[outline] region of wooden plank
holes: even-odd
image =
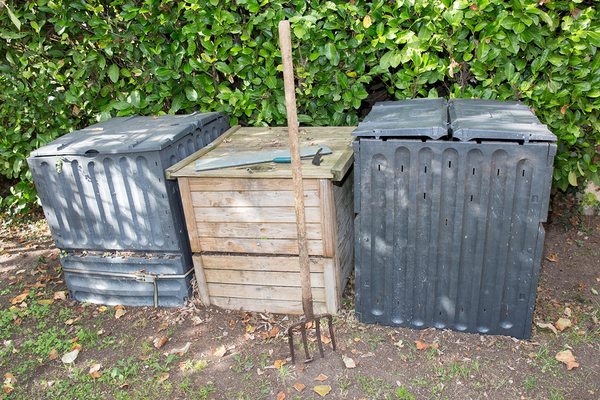
[[[294,223],[296,219],[294,207],[272,207],[268,208],[256,207],[232,207],[222,208],[212,207],[200,208],[196,207],[194,210],[195,214],[195,218],[197,222],[227,222],[280,223]],[[321,223],[320,207],[306,207],[306,223]]]
[[[354,161],[354,153],[352,145],[349,145],[348,147],[342,154],[331,169],[331,172],[333,176],[332,181],[341,181],[345,176],[348,171],[352,166]]]
[[[332,186],[330,180],[321,179],[319,182],[319,193],[321,212],[321,222],[323,234],[323,255],[326,257],[334,257],[335,251],[334,217]]]
[[[226,139],[230,136],[234,134],[242,126],[238,125],[235,125],[218,137],[212,142],[208,144],[203,148],[187,157],[175,164],[170,167],[165,171],[167,179],[173,180],[178,177],[177,172],[179,171],[191,163],[193,163],[199,158],[203,156],[214,149],[222,143]]]
[[[274,300],[281,300],[302,301],[301,288],[291,287],[284,287],[257,285],[244,285],[232,284],[208,283],[209,296],[218,297],[242,298],[249,299]],[[325,289],[321,288],[313,288],[312,291],[314,301],[325,302]]]
[[[210,306],[210,299],[202,261],[202,255],[193,255],[193,260],[194,270],[196,278],[198,289],[201,301],[206,307]]]
[[[204,272],[207,283],[229,283],[234,284],[257,285],[288,287],[300,287],[300,274],[293,272],[250,271],[232,270],[208,269],[204,268]],[[311,273],[311,286],[323,288],[324,284],[323,273]]]
[[[193,207],[279,207],[283,206],[294,207],[294,196],[293,191],[226,191],[224,192],[192,192],[191,196]],[[304,201],[306,207],[319,207],[319,196],[317,191],[308,191],[304,190]],[[184,180],[189,178],[180,178]]]
[[[325,263],[324,268],[324,275],[325,294],[327,311],[332,314],[336,314],[338,310],[341,294],[338,288],[339,286],[336,271],[336,266],[333,260],[328,261],[330,262]],[[313,290],[313,296],[314,294],[314,288]]]
[[[298,254],[298,241],[295,239],[257,239],[235,238],[207,238],[199,237],[199,242],[204,251],[211,252],[251,253],[266,254],[271,254],[294,255]],[[323,251],[322,240],[308,240],[309,254],[315,256],[323,255]]]
[[[192,252],[196,253],[201,252],[201,248],[198,239],[195,216],[192,204],[192,200],[189,188],[189,179],[184,177],[178,178],[178,182],[182,203],[188,236],[190,241],[190,245]]]
[[[238,270],[261,271],[286,272],[299,272],[299,258],[296,256],[286,257],[264,256],[245,256],[223,255],[209,255],[207,254],[202,256],[203,260],[203,264],[206,269],[229,269]],[[324,270],[324,264],[330,259],[318,258],[310,258],[310,271],[314,273],[322,273]]]
[[[229,238],[272,239],[276,238],[283,239],[297,239],[297,228],[295,223],[267,223],[263,224],[251,223],[196,223],[197,233],[198,237]],[[322,240],[322,231],[321,224],[312,224],[307,224],[307,238],[311,240]]]
[[[244,178],[231,178],[227,179],[215,178],[190,178],[190,190],[193,192],[229,191],[283,191],[293,191],[291,179],[255,179],[247,176]],[[305,191],[318,191],[318,182],[314,179],[303,179],[303,186]]]
[[[277,301],[267,300],[245,299],[221,297],[212,297],[211,300],[212,304],[225,309],[239,310],[242,309],[246,311],[264,312],[290,314],[303,314],[303,311],[301,301]],[[315,314],[326,313],[326,303],[314,302],[313,306]]]

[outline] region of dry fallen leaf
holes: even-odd
[[[316,386],[312,389],[316,392],[323,397],[324,397],[331,391],[331,387],[329,386]]]
[[[76,349],[72,351],[64,355],[63,355],[61,359],[63,363],[68,364],[74,362],[77,357],[79,353],[79,349]]]
[[[215,356],[220,358],[224,356],[226,354],[226,350],[225,346],[220,346],[219,348],[211,350],[211,353]]]
[[[321,341],[325,344],[327,344],[331,342],[331,339],[323,335],[321,335]]]
[[[299,392],[302,392],[305,388],[306,386],[299,382],[296,382],[293,387]]]
[[[64,291],[59,291],[54,293],[54,297],[52,297],[56,300],[66,300],[66,296]]]
[[[565,314],[567,318],[570,318],[572,314],[572,310],[568,307],[565,307],[564,311],[564,315]]]
[[[93,379],[97,379],[101,377],[100,376],[99,372],[95,371],[90,374]]]
[[[579,365],[576,361],[575,363],[575,358],[570,350],[568,350],[557,353],[555,357],[557,360],[562,362],[566,364],[567,368],[567,370],[570,370],[579,366]]]
[[[102,313],[106,311],[108,308],[105,306],[100,306],[98,309],[98,311]]]
[[[279,392],[277,395],[277,400],[281,400],[285,399],[286,395],[284,392]]]
[[[49,354],[49,359],[53,360],[57,358],[58,357],[58,353],[57,353],[56,349],[52,349],[50,353]]]
[[[180,354],[181,356],[189,351],[191,344],[191,342],[187,342],[185,346],[181,348],[177,349],[173,349],[168,353],[171,354]]]
[[[160,338],[156,338],[154,341],[154,346],[158,349],[160,349],[169,339],[165,336],[164,336]]]
[[[284,360],[277,360],[274,362],[274,366],[276,369],[280,369],[282,365],[285,365],[286,363],[286,361]]]
[[[425,350],[431,347],[435,349],[436,349],[440,346],[437,344],[435,344],[431,345],[418,340],[416,341],[415,341],[417,349],[420,350]]]
[[[15,384],[13,383],[17,383],[17,381],[13,374],[9,373],[6,373],[5,376],[5,382]]]
[[[163,372],[158,379],[158,383],[160,383],[168,379],[170,375],[169,373],[165,372]]]
[[[342,358],[345,365],[347,369],[355,368],[356,366],[356,365],[353,359],[348,357],[345,355],[344,354]]]
[[[319,376],[314,379],[314,381],[323,381],[327,379],[328,377],[323,374],[320,374]]]
[[[203,321],[202,319],[197,316],[193,316],[195,317],[192,317],[192,321],[194,326],[196,326],[202,323]]]
[[[121,308],[119,309],[117,309],[115,314],[115,318],[118,319],[120,318],[127,313],[127,311]]]
[[[99,371],[101,368],[101,364],[97,363],[90,366],[90,368],[89,373],[92,374],[95,372]]]
[[[31,292],[28,290],[26,290],[14,298],[12,299],[10,299],[10,301],[13,305],[16,304],[22,303],[29,294]]]
[[[556,328],[562,332],[563,331],[568,327],[572,326],[572,324],[570,320],[565,318],[560,318],[556,323]]]
[[[551,324],[553,323],[545,323],[537,322],[536,325],[541,328],[544,329],[548,329],[550,330],[557,335],[558,335],[558,332],[556,328]]]
[[[554,253],[555,254],[550,254],[547,258],[549,261],[554,262],[558,262],[559,260],[558,254]]]
[[[38,304],[43,305],[47,305],[45,306],[53,304],[54,300],[50,299],[43,299],[45,300],[40,300],[39,299]]]
[[[71,350],[76,350],[80,351],[82,350],[82,346],[78,343],[74,343],[72,346]]]
[[[158,332],[163,331],[161,330],[166,330],[168,327],[169,326],[165,323],[164,323],[160,325],[157,331]]]
[[[246,332],[251,333],[252,333],[256,330],[256,326],[254,327],[250,326],[252,325],[247,325],[246,328]]]
[[[268,336],[272,338],[276,337],[277,333],[278,335],[279,329],[280,328],[276,327],[274,328],[269,332]]]
[[[128,389],[129,387],[129,383],[124,383],[119,386],[122,389]]]

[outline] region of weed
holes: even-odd
[[[526,376],[523,382],[526,390],[529,391],[535,389],[537,389],[537,377],[535,376]]]
[[[244,371],[248,372],[253,366],[254,365],[247,355],[243,356],[239,353],[234,356],[234,360],[238,363],[234,365],[233,364],[232,369],[236,372],[240,372]]]
[[[409,393],[405,386],[403,384],[402,386],[396,389],[394,393],[395,395],[398,399],[409,400],[414,400],[415,398],[413,394]]]
[[[205,368],[208,364],[208,360],[202,359],[198,359],[200,360],[188,360],[184,363],[183,368],[184,371],[190,371],[195,372],[200,371]]]
[[[278,375],[278,379],[281,379],[284,386],[284,388],[286,384],[285,383],[286,378],[292,377],[291,376],[291,367],[287,365],[282,365],[279,369]]]
[[[359,373],[357,378],[360,383],[362,390],[367,393],[374,396],[376,398],[380,398],[391,386],[384,381],[383,379],[379,378],[370,377],[366,377]]]

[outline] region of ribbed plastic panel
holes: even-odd
[[[66,135],[33,153],[28,161],[56,247],[67,250],[110,251],[115,250],[186,253],[191,257],[177,182],[165,180],[165,169],[205,146],[229,128],[228,119],[219,113],[178,116],[117,118]]]
[[[189,299],[191,292],[191,274],[186,274],[192,267],[186,259],[180,255],[166,254],[156,257],[124,257],[89,255],[85,256],[69,254],[61,260],[67,285],[71,298],[78,301],[111,305],[148,306],[154,305],[154,284],[150,282],[143,282],[135,279],[142,274],[151,274],[156,277],[157,293],[158,306],[170,307],[181,306]]]
[[[405,140],[382,140],[361,138],[355,142],[355,210],[359,215],[355,223],[356,241],[356,310],[362,322],[417,328],[435,327],[475,333],[501,334],[529,338],[537,287],[544,235],[541,224],[546,218],[556,145],[551,143],[530,143],[523,145],[505,142],[468,142]]]

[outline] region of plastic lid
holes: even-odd
[[[220,112],[202,113],[197,112],[192,114],[182,115],[166,115],[157,117],[143,116],[117,117],[88,127],[81,130],[71,132],[36,150],[31,153],[31,157],[65,155],[84,155],[88,153],[113,154],[155,151],[161,150],[186,135],[202,127],[224,114]]]
[[[448,110],[453,137],[462,141],[467,141],[475,139],[514,140],[533,141],[556,141],[557,137],[548,130],[547,126],[540,123],[528,106],[521,102],[474,99],[452,99],[448,105]]]
[[[433,139],[437,139],[448,135],[447,109],[443,98],[424,98],[407,100],[375,103],[371,111],[352,133],[353,136],[370,137],[425,137]]]

